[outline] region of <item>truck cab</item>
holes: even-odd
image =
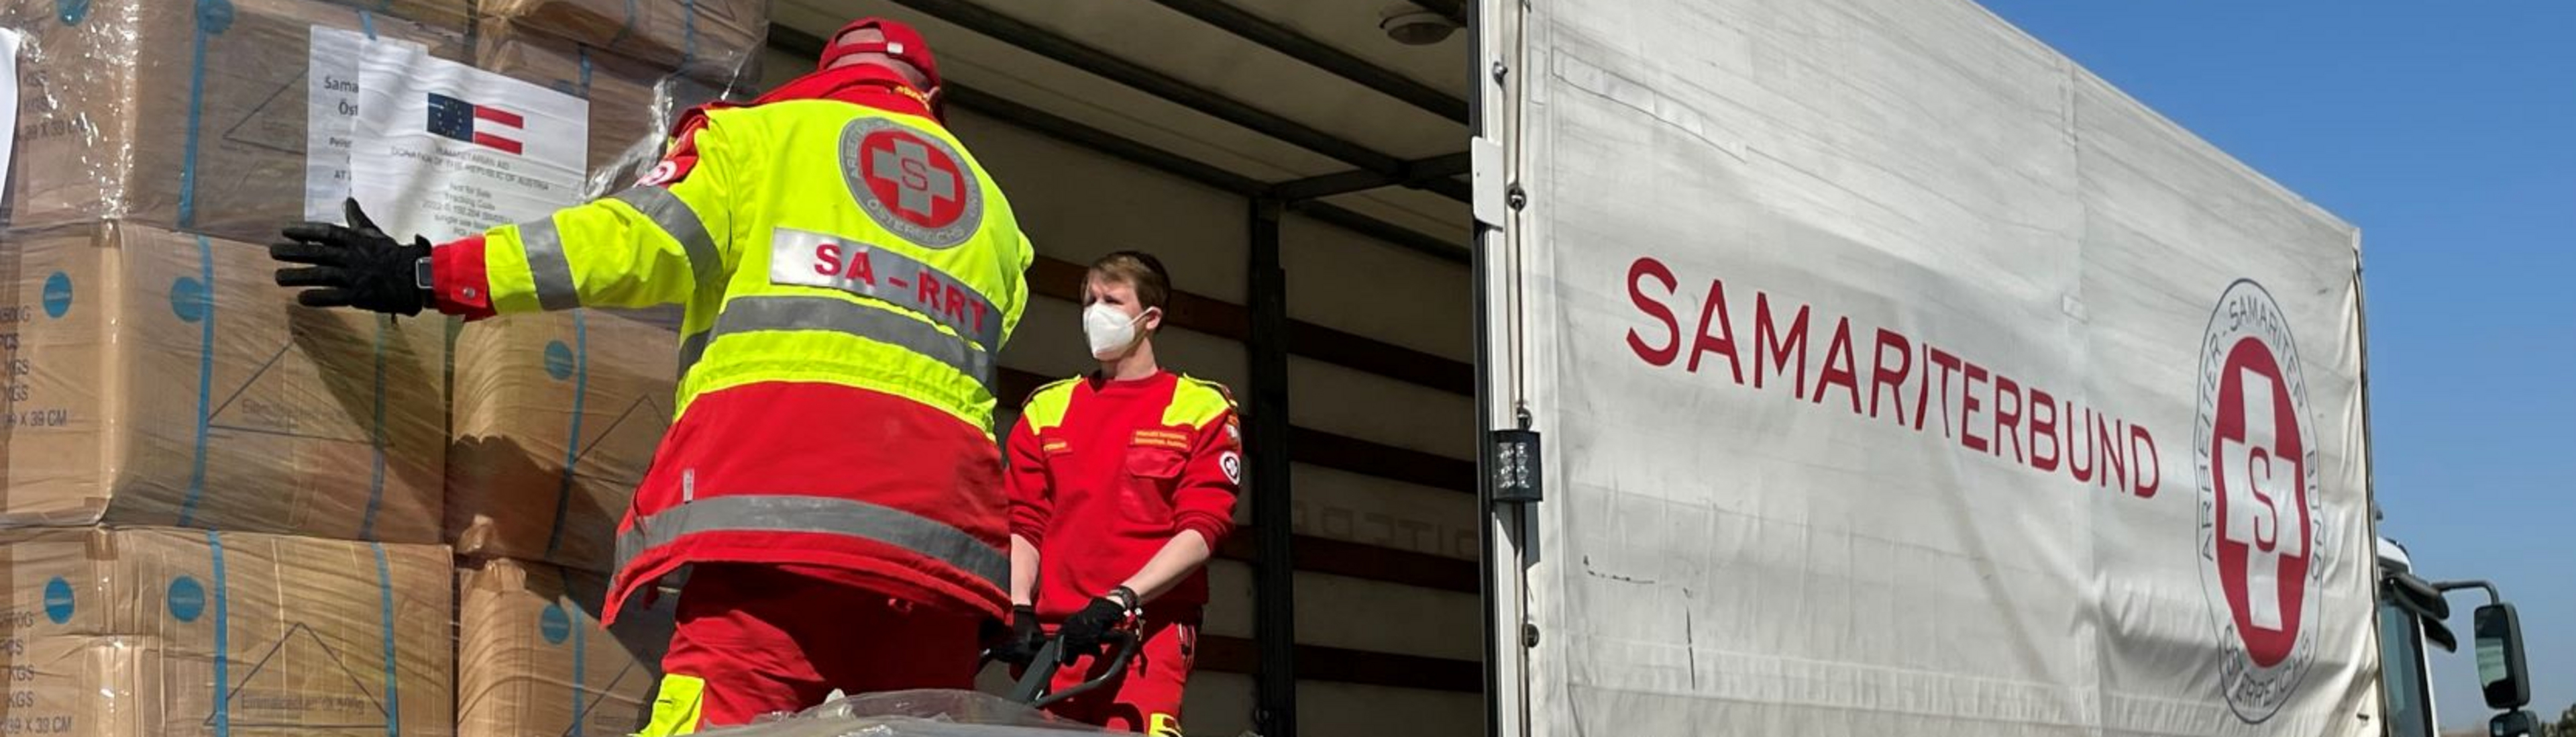
[[[2427,642],[2422,616],[2402,604],[2389,587],[2384,587],[2378,604],[2379,638],[2382,667],[2382,687],[2386,703],[2384,735],[2388,737],[2436,737],[2439,722],[2432,696]],[[2413,574],[2408,552],[2401,544],[2381,536],[2376,545],[2380,575]]]
[[[2379,687],[2385,707],[2382,734],[2388,737],[2436,737],[2440,732],[2429,664],[2431,651],[2456,652],[2459,638],[2448,627],[2450,592],[2472,589],[2484,590],[2487,602],[2474,608],[2471,617],[2480,691],[2486,705],[2497,713],[2488,720],[2491,737],[2526,737],[2538,733],[2538,719],[2526,709],[2531,700],[2526,658],[2516,609],[2487,581],[2429,581],[2416,574],[2409,552],[2391,538],[2376,538],[2378,644],[2380,652]]]

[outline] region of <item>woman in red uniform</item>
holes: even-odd
[[[1095,261],[1086,274],[1084,328],[1098,371],[1045,386],[1031,395],[1006,443],[1011,496],[1013,639],[1003,656],[1025,664],[1044,630],[1060,635],[1070,660],[1057,676],[1058,688],[1096,677],[1109,665],[1102,653],[1105,634],[1133,622],[1144,640],[1124,676],[1109,685],[1052,707],[1061,717],[1156,735],[1180,735],[1179,711],[1208,589],[1203,566],[1230,527],[1242,466],[1234,404],[1223,386],[1165,371],[1156,361],[1152,337],[1159,328],[1170,291],[1168,275],[1154,256],[1123,251]]]

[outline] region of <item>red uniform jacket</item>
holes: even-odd
[[[1065,618],[1135,574],[1173,537],[1184,530],[1198,531],[1214,549],[1229,531],[1243,467],[1234,404],[1222,386],[1166,372],[1134,381],[1065,380],[1042,388],[1031,397],[1006,443],[1011,497],[1011,531],[1039,548],[1041,556],[1040,589],[1035,603],[1042,619]],[[1146,609],[1193,613],[1208,600],[1204,570],[1193,573]]]

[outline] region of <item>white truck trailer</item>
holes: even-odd
[[[1042,254],[1028,320],[1004,358],[1006,388],[1084,369],[1070,276],[1092,255],[1135,246],[1161,253],[1186,293],[1159,345],[1170,363],[1232,385],[1247,405],[1250,489],[1238,537],[1222,549],[1185,720],[1190,734],[1497,734],[2431,735],[2422,623],[2441,595],[2374,556],[2358,231],[2254,172],[1968,0],[777,0],[772,80],[807,69],[823,35],[854,15],[884,14],[919,24],[942,56],[952,123],[1013,199]]]
[[[2430,709],[2396,710],[2415,723],[2393,723],[2382,680],[2406,679],[2421,705],[2421,658],[2385,674],[2380,633],[2407,638],[2415,626],[2380,627],[2382,575],[2372,512],[2359,232],[2227,156],[1991,14],[1965,1],[1485,2],[1480,146],[1497,166],[1478,168],[1484,425],[1498,432],[1491,555],[1494,620],[1509,642],[1494,653],[1500,735],[1607,733],[2285,735],[2426,734]]]

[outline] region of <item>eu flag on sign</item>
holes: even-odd
[[[432,92],[428,94],[427,131],[438,136],[485,146],[513,154],[523,153],[523,144],[518,140],[498,134],[495,130],[519,131],[524,129],[524,118],[520,115],[492,107],[474,104],[462,99]]]

